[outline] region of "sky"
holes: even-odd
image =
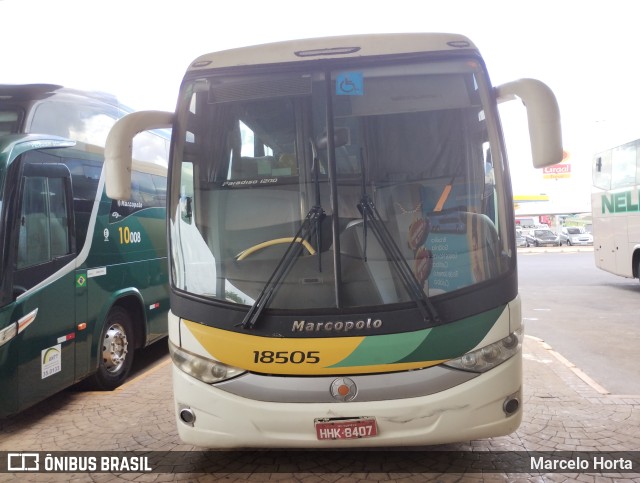
[[[203,53],[241,46],[289,39],[365,33],[414,32],[452,32],[468,36],[482,52],[494,85],[528,76],[545,82],[556,94],[561,112],[564,147],[570,156],[571,178],[549,180],[532,168],[521,106],[501,106],[515,195],[548,194],[553,202],[567,205],[567,211],[588,211],[591,186],[591,161],[595,152],[640,137],[640,91],[637,80],[640,62],[635,58],[640,49],[637,15],[640,5],[628,0],[589,2],[582,0],[448,0],[340,1],[305,2],[301,0],[181,0],[177,1],[135,0],[0,0],[2,28],[0,84],[55,83],[80,89],[99,90],[116,94],[123,103],[136,109],[174,110],[181,78],[190,62]]]

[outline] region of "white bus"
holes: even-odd
[[[594,241],[594,254],[597,267],[614,274],[629,278],[640,278],[640,201],[639,197],[640,173],[640,139],[595,154],[593,168],[592,217],[592,229]]]
[[[517,282],[513,200],[496,101],[520,97],[527,106],[534,166],[554,165],[563,158],[556,98],[542,82],[526,79],[492,88],[481,56],[468,38],[447,34],[402,34],[321,38],[262,45],[203,55],[190,65],[183,81],[176,113],[146,112],[126,116],[112,128],[107,143],[109,196],[127,198],[130,184],[127,174],[132,136],[145,129],[173,127],[168,201],[171,286],[170,342],[177,423],[182,440],[205,447],[348,447],[435,444],[508,434],[517,429],[522,417],[522,324]]]

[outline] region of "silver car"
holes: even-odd
[[[577,227],[563,227],[560,234],[560,239],[561,243],[565,243],[569,246],[576,245],[593,245],[593,236],[589,233],[585,232],[583,228]]]

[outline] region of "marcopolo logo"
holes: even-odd
[[[371,318],[367,318],[367,319],[343,321],[315,321],[295,320],[292,325],[291,332],[300,332],[304,331],[309,332],[343,332],[345,333],[354,330],[358,331],[370,329],[378,329],[382,327],[383,323],[381,319],[372,320]]]

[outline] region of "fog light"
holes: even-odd
[[[182,408],[179,412],[179,416],[182,421],[187,424],[191,426],[193,426],[196,418],[195,413],[189,408]]]
[[[503,409],[504,411],[508,416],[513,414],[517,412],[520,406],[519,399],[516,397],[510,397],[505,400],[505,401],[503,405]]]

